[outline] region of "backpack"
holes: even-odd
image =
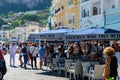
[[[27,52],[26,47],[23,47],[22,49],[22,53],[26,53]]]

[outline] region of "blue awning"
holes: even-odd
[[[120,33],[120,31],[112,29],[105,29],[105,33]]]
[[[41,32],[34,34],[31,35],[31,38],[33,38],[33,37],[37,39],[48,39],[57,40],[61,40],[62,39],[62,35],[63,37],[66,33],[71,32],[75,31],[67,28],[57,28],[59,29],[52,30]],[[35,37],[36,36],[38,37]]]
[[[104,28],[102,27],[93,27],[86,29],[82,29],[69,33],[66,34],[68,35],[80,35],[93,34],[104,34]]]
[[[38,33],[39,34],[61,34],[62,33],[73,32],[73,30],[67,29],[54,29],[56,30],[51,30]]]
[[[114,31],[119,32],[120,30],[120,21],[119,23],[115,23],[110,25],[106,25],[105,27],[106,29],[110,29]]]

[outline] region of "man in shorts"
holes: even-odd
[[[40,69],[43,70],[43,68],[42,68],[45,56],[45,48],[42,43],[39,50],[39,53],[40,57],[39,55],[40,61]]]

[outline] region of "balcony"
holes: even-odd
[[[55,14],[59,12],[60,10],[60,9],[59,7],[56,11],[55,9]]]
[[[103,26],[104,24],[104,16],[101,14],[97,15],[95,15],[90,17],[86,17],[81,19],[81,26],[83,27],[88,26],[94,24],[94,25]]]

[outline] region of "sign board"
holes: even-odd
[[[113,33],[115,34],[96,34],[95,36],[95,34],[81,35],[66,35],[63,39],[66,41],[75,41],[88,40],[103,40],[107,39],[112,40],[119,40],[120,38],[120,33],[115,33],[117,34]]]

